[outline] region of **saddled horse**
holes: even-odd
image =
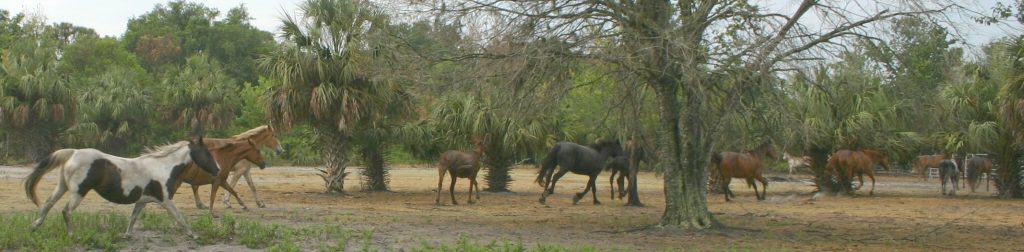
[[[207,141],[206,145],[210,151],[214,156],[219,167],[224,167],[216,176],[203,172],[201,168],[197,167],[194,163],[189,165],[178,181],[190,184],[194,195],[194,199],[198,208],[204,208],[198,194],[198,187],[202,185],[212,185],[210,197],[211,204],[209,208],[210,213],[213,214],[213,206],[215,201],[218,188],[223,188],[235,198],[244,209],[248,209],[232,187],[226,183],[227,179],[234,170],[236,164],[243,160],[256,164],[262,169],[266,164],[259,150],[257,145],[250,140],[231,140],[229,141],[221,141],[215,144]]]
[[[979,155],[974,155],[964,161],[967,179],[971,192],[975,192],[982,175],[986,173],[986,191],[989,191],[989,181],[991,177],[992,170],[994,165],[992,159]]]
[[[590,146],[585,146],[569,142],[558,142],[550,149],[547,156],[541,163],[538,175],[535,181],[544,188],[539,202],[544,204],[548,195],[553,193],[557,181],[568,172],[589,176],[589,180],[584,191],[575,195],[572,204],[577,204],[582,197],[592,190],[594,204],[600,204],[597,198],[596,179],[605,166],[607,159],[621,156],[623,151],[620,143],[616,140],[602,141]],[[558,171],[554,172],[557,165]]]
[[[950,160],[943,160],[939,166],[939,170],[941,182],[941,189],[943,195],[947,195],[954,196],[957,190],[960,173],[959,169],[957,165],[954,161]],[[952,185],[952,189],[949,191],[946,190],[947,181]]]
[[[196,237],[175,206],[172,199],[176,192],[179,177],[189,164],[195,163],[204,171],[211,174],[219,174],[220,168],[204,143],[202,137],[197,137],[190,141],[184,141],[155,148],[148,153],[136,158],[123,158],[107,154],[94,149],[64,149],[54,152],[38,164],[26,180],[24,185],[27,196],[34,204],[39,205],[35,190],[36,185],[45,174],[60,167],[60,178],[57,186],[40,209],[39,217],[32,225],[33,229],[38,228],[44,221],[48,212],[53,206],[66,192],[71,191],[72,195],[62,212],[69,236],[73,234],[72,213],[89,191],[95,191],[106,200],[118,204],[135,204],[125,235],[131,234],[136,219],[147,203],[159,203],[191,237]]]
[[[861,150],[857,151],[851,150],[840,150],[830,156],[827,165],[826,169],[843,180],[852,181],[854,176],[859,176],[860,184],[854,189],[858,190],[863,187],[864,183],[863,175],[867,174],[871,180],[872,186],[869,195],[873,195],[873,191],[875,186],[874,169],[876,165],[884,166],[887,170],[891,170],[889,156],[877,150]]]
[[[213,143],[217,143],[225,141],[240,140],[250,140],[260,147],[272,149],[279,155],[285,152],[276,135],[275,130],[270,125],[262,125],[226,139],[214,138],[208,138],[206,142]],[[252,162],[242,161],[235,165],[234,172],[227,184],[234,189],[240,178],[244,176],[246,182],[258,207],[263,208],[267,206],[259,197],[251,175]],[[231,208],[230,199],[227,194],[231,192],[224,192],[223,201],[226,207]]]
[[[928,177],[927,172],[929,168],[939,168],[940,163],[944,160],[950,159],[950,156],[945,154],[938,154],[934,155],[919,155],[913,164],[912,169],[914,173],[918,174],[921,179],[926,180]]]
[[[712,163],[717,169],[720,181],[726,201],[731,201],[730,197],[735,198],[735,196],[729,188],[730,183],[732,178],[740,178],[745,179],[748,185],[754,188],[755,195],[758,200],[762,200],[766,199],[766,190],[768,182],[763,176],[764,165],[763,161],[765,157],[769,157],[773,159],[778,159],[778,154],[771,144],[766,142],[755,149],[746,151],[741,153],[735,152],[722,152],[713,154],[711,159]],[[755,180],[761,182],[762,186],[762,193],[758,194]]]

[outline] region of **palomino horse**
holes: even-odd
[[[791,176],[797,168],[806,167],[810,166],[810,156],[795,156],[791,155],[787,152],[783,152],[783,159],[786,160],[788,167],[788,171]]]
[[[875,165],[880,165],[884,167],[888,170],[891,170],[889,156],[877,150],[862,150],[858,151],[846,150],[840,150],[830,156],[826,169],[843,180],[852,181],[854,176],[858,176],[861,184],[855,190],[862,188],[864,184],[863,176],[867,174],[872,182],[872,187],[868,195],[873,195],[873,191],[875,186],[874,169]]]
[[[266,125],[262,125],[226,139],[221,139],[213,138],[207,139],[207,142],[213,143],[217,142],[233,140],[250,140],[258,146],[275,150],[278,155],[282,154],[284,151],[272,126]],[[243,161],[235,165],[233,174],[228,185],[234,188],[241,177],[244,177],[252,193],[252,195],[258,207],[263,208],[267,206],[258,196],[251,174],[252,163]],[[223,199],[225,206],[231,208],[229,192],[225,192]],[[200,202],[197,206],[202,206]]]
[[[256,164],[262,169],[266,166],[265,162],[256,144],[249,140],[234,140],[223,142],[217,144],[207,143],[209,149],[214,156],[219,166],[224,167],[218,175],[214,176],[203,172],[192,163],[180,177],[179,183],[184,182],[190,184],[194,195],[194,199],[198,207],[202,206],[198,192],[198,186],[212,184],[211,195],[211,204],[209,208],[210,213],[213,214],[213,206],[216,198],[217,188],[222,187],[233,196],[244,209],[248,209],[233,188],[226,183],[228,177],[234,169],[236,164],[243,160]]]
[[[987,174],[986,179],[986,191],[989,191],[989,182],[993,167],[993,160],[987,157],[979,155],[973,155],[965,161],[965,167],[967,178],[967,182],[972,193],[975,192],[982,174]]]
[[[467,203],[471,204],[475,203],[473,199],[473,190],[476,189],[476,199],[479,200],[479,189],[477,179],[477,175],[481,167],[480,160],[484,153],[484,146],[481,140],[477,139],[473,141],[474,149],[473,154],[455,150],[451,150],[444,153],[438,159],[438,168],[439,177],[437,191],[437,196],[435,202],[436,205],[441,205],[440,200],[441,190],[446,172],[452,177],[449,189],[453,206],[458,204],[454,195],[455,185],[458,178],[466,178],[470,180],[469,189],[469,193]]]
[[[576,194],[573,199],[573,204],[577,204],[582,197],[592,190],[593,204],[600,204],[597,198],[596,179],[606,165],[606,160],[622,155],[623,150],[620,143],[616,140],[602,141],[588,147],[569,142],[558,142],[549,150],[548,154],[541,164],[538,175],[535,181],[544,188],[539,202],[545,205],[547,196],[554,193],[554,189],[558,180],[568,172],[589,176],[589,180],[583,192]],[[557,165],[558,171],[554,172]]]
[[[919,175],[922,180],[927,180],[928,176],[927,172],[929,168],[939,168],[939,164],[944,160],[950,159],[950,156],[945,154],[938,154],[934,155],[922,155],[918,156],[914,163],[912,167],[913,172]]]
[[[958,167],[953,160],[944,160],[940,163],[939,168],[942,194],[945,195],[954,196],[957,190],[960,173]],[[948,181],[952,185],[952,189],[947,193],[946,186]]]
[[[768,181],[763,177],[764,166],[762,161],[766,156],[774,159],[778,159],[778,154],[772,145],[766,142],[754,150],[749,150],[742,153],[732,152],[722,152],[713,154],[711,160],[713,165],[717,168],[719,177],[726,201],[730,201],[735,196],[729,188],[730,183],[732,178],[741,178],[745,179],[748,185],[754,188],[755,195],[758,200],[764,200],[766,197],[766,190]],[[762,186],[762,193],[758,194],[755,180],[761,182]]]
[[[107,154],[94,149],[64,149],[54,152],[36,166],[32,172],[26,179],[24,186],[28,198],[38,206],[35,188],[43,175],[56,168],[60,168],[60,179],[57,186],[40,209],[39,217],[32,225],[33,229],[38,228],[44,221],[48,212],[53,206],[67,191],[71,191],[72,195],[62,212],[69,236],[73,234],[71,215],[87,193],[94,190],[102,197],[108,201],[119,204],[135,204],[125,234],[130,236],[136,219],[147,203],[155,202],[160,204],[191,237],[196,237],[175,206],[172,199],[177,189],[179,176],[189,164],[196,163],[204,172],[218,175],[220,168],[206,147],[201,136],[189,141],[184,141],[155,148],[148,153],[136,158],[123,158]]]

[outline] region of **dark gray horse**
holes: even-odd
[[[537,177],[535,181],[545,189],[539,201],[544,204],[548,195],[553,193],[557,181],[568,172],[589,176],[589,181],[584,191],[575,195],[572,203],[577,204],[582,197],[592,190],[595,205],[600,203],[597,198],[596,178],[607,164],[607,160],[622,155],[622,146],[616,139],[609,141],[602,141],[588,147],[569,142],[560,142],[555,144],[548,153],[547,157],[543,160]],[[558,171],[554,172],[557,165]]]
[[[957,189],[960,175],[960,172],[957,165],[951,160],[943,160],[939,165],[939,170],[941,182],[942,192],[943,195],[948,195],[952,196],[956,194]],[[952,185],[952,189],[947,193],[946,188],[947,182]]]

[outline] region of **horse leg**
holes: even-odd
[[[873,171],[869,171],[867,174],[871,180],[872,184],[871,190],[869,191],[869,195],[873,195],[873,193],[875,186],[875,179]],[[862,183],[863,185],[863,182]]]
[[[468,191],[468,198],[467,203],[470,204],[474,204],[475,202],[473,198],[473,186],[475,182],[475,176],[469,178]]]
[[[725,199],[727,202],[731,201],[730,198],[730,194],[732,198],[736,197],[734,196],[729,188],[729,184],[731,183],[731,177],[725,176],[724,175],[722,181],[723,194],[725,195]]]
[[[594,202],[592,203],[595,205],[599,205],[602,203],[599,201],[598,200],[596,184],[596,180],[598,176],[595,175],[595,176],[590,179],[590,183],[592,188],[592,192],[591,192],[593,199]]]
[[[626,198],[626,194],[628,190],[630,189],[626,187],[626,179],[628,175],[626,171],[618,173],[618,199],[623,200],[621,199]]]
[[[242,168],[242,163],[248,163],[246,162],[239,162],[235,167],[235,173],[231,174],[231,176],[228,183],[232,188],[236,186],[238,181],[244,174],[248,172],[248,170]],[[226,208],[232,208],[230,201],[230,197],[229,192],[224,192],[223,199],[222,201]],[[255,192],[254,187],[252,192]],[[213,202],[210,203],[213,204]]]
[[[36,229],[42,225],[48,213],[52,208],[55,204],[64,194],[68,190],[67,185],[62,178],[55,189],[47,199],[42,207],[39,212],[39,218],[33,222],[32,226],[32,230]]]
[[[135,205],[131,215],[129,218],[128,226],[126,231],[123,236],[130,236],[133,230],[134,225],[139,215],[145,207],[146,203],[140,202],[136,202]]]
[[[609,182],[610,196],[611,200],[615,200],[615,188],[614,186],[615,176],[617,172],[617,170],[616,169],[612,169],[611,172],[611,174],[609,178]]]
[[[74,232],[72,224],[72,218],[71,214],[79,205],[83,198],[85,193],[72,193],[72,197],[67,203],[65,207],[62,212],[66,225],[68,236],[70,237],[74,235]]]
[[[186,234],[194,239],[198,239],[198,236],[195,235],[189,226],[171,200],[164,200],[166,201],[160,202],[161,206],[174,218],[178,225],[182,227],[185,230]]]
[[[592,176],[588,181],[588,182],[585,188],[581,193],[577,193],[573,198],[573,204],[576,205],[582,198],[584,196],[593,188],[592,186],[594,183],[594,179]]]
[[[207,209],[207,208],[201,201],[200,197],[198,193],[198,188],[199,186],[194,184],[190,184],[191,186],[192,191],[194,195],[194,199],[196,206],[196,208],[201,209]]]
[[[456,183],[457,179],[455,172],[449,172],[449,174],[451,178],[450,188],[449,188],[451,199],[453,205],[458,205],[458,204],[455,198],[454,193]]]
[[[767,181],[764,177],[759,175],[757,178],[757,180],[761,182],[762,186],[761,200],[766,200],[766,194],[767,186],[768,182]],[[756,192],[756,186],[755,188],[755,194]]]
[[[540,203],[545,204],[547,196],[554,193],[554,189],[557,182],[563,175],[568,171],[560,168],[553,176],[552,178],[545,183],[545,187],[541,197],[539,200]]]
[[[258,194],[255,186],[251,176],[251,169],[247,169],[243,174],[248,185],[252,193],[254,199],[258,207],[262,208],[266,208],[266,204],[258,197]],[[233,181],[237,182],[238,178],[236,176]],[[232,187],[236,184],[235,183],[231,183]]]
[[[233,196],[242,208],[244,210],[248,210],[248,208],[237,194],[237,192],[231,186],[226,183],[226,177],[224,182],[223,180],[220,187],[224,188],[231,196]],[[213,202],[212,200],[211,198],[211,202]]]
[[[439,167],[438,170],[439,176],[438,180],[436,197],[435,201],[435,205],[441,206],[440,200],[440,196],[442,191],[443,181],[446,174],[446,170],[442,168]]]
[[[475,189],[476,199],[478,201],[480,200],[479,191],[479,184],[477,181],[475,175],[473,179],[473,184]]]

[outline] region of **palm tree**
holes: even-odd
[[[269,72],[272,81],[278,84],[270,100],[269,113],[277,124],[286,128],[299,124],[307,124],[311,126],[319,144],[327,167],[322,173],[328,192],[335,193],[343,192],[349,149],[360,122],[373,122],[363,117],[372,117],[377,110],[402,99],[402,87],[383,78],[376,72],[388,59],[389,46],[387,38],[388,18],[379,8],[369,3],[346,0],[309,0],[299,5],[300,15],[295,17],[289,15],[282,21],[281,32],[285,41],[278,49],[260,58],[260,65]]]
[[[136,72],[127,68],[114,68],[95,78],[91,84],[83,88],[81,98],[81,119],[64,133],[64,139],[70,146],[94,146],[108,152],[116,154],[126,154],[130,151],[145,145],[144,139],[151,127],[150,120],[153,114],[153,95],[143,84],[145,77],[145,72]]]
[[[538,157],[553,140],[558,132],[559,127],[554,121],[539,114],[522,113],[518,108],[498,104],[470,96],[464,98],[446,97],[431,116],[436,132],[437,140],[446,143],[450,149],[468,149],[468,143],[475,138],[482,139],[485,145],[484,165],[489,169],[485,177],[487,186],[485,190],[495,192],[508,191],[508,185],[512,181],[509,172],[511,167],[520,161],[532,157]]]
[[[1020,153],[1024,145],[1024,66],[1024,37],[1018,37],[1008,41],[1004,41],[991,49],[995,59],[992,63],[1003,64],[993,67],[993,78],[1002,83],[998,98],[999,104],[999,111],[997,115],[1000,128],[996,143],[998,148],[996,154],[1000,166],[996,175],[997,179],[996,186],[999,192],[999,196],[1003,198],[1024,198],[1024,170],[1021,163],[1024,159]]]
[[[820,67],[812,74],[798,73],[790,78],[789,93],[787,122],[784,134],[790,136],[786,150],[801,150],[812,159],[811,167],[814,172],[819,190],[835,193],[851,186],[850,182],[832,178],[830,173],[824,169],[829,154],[840,149],[852,149],[875,148],[891,153],[908,153],[916,147],[918,136],[914,133],[901,131],[904,122],[900,120],[907,111],[900,99],[893,96],[889,86],[883,85],[880,76],[868,67],[864,58],[857,53],[847,53],[842,62],[826,67]]]
[[[75,120],[76,108],[75,98],[58,68],[57,41],[42,34],[41,28],[29,28],[27,33],[11,43],[10,48],[5,48],[0,56],[0,124],[10,140],[23,146],[25,157],[33,161],[43,157],[48,154],[58,143],[59,133]]]

